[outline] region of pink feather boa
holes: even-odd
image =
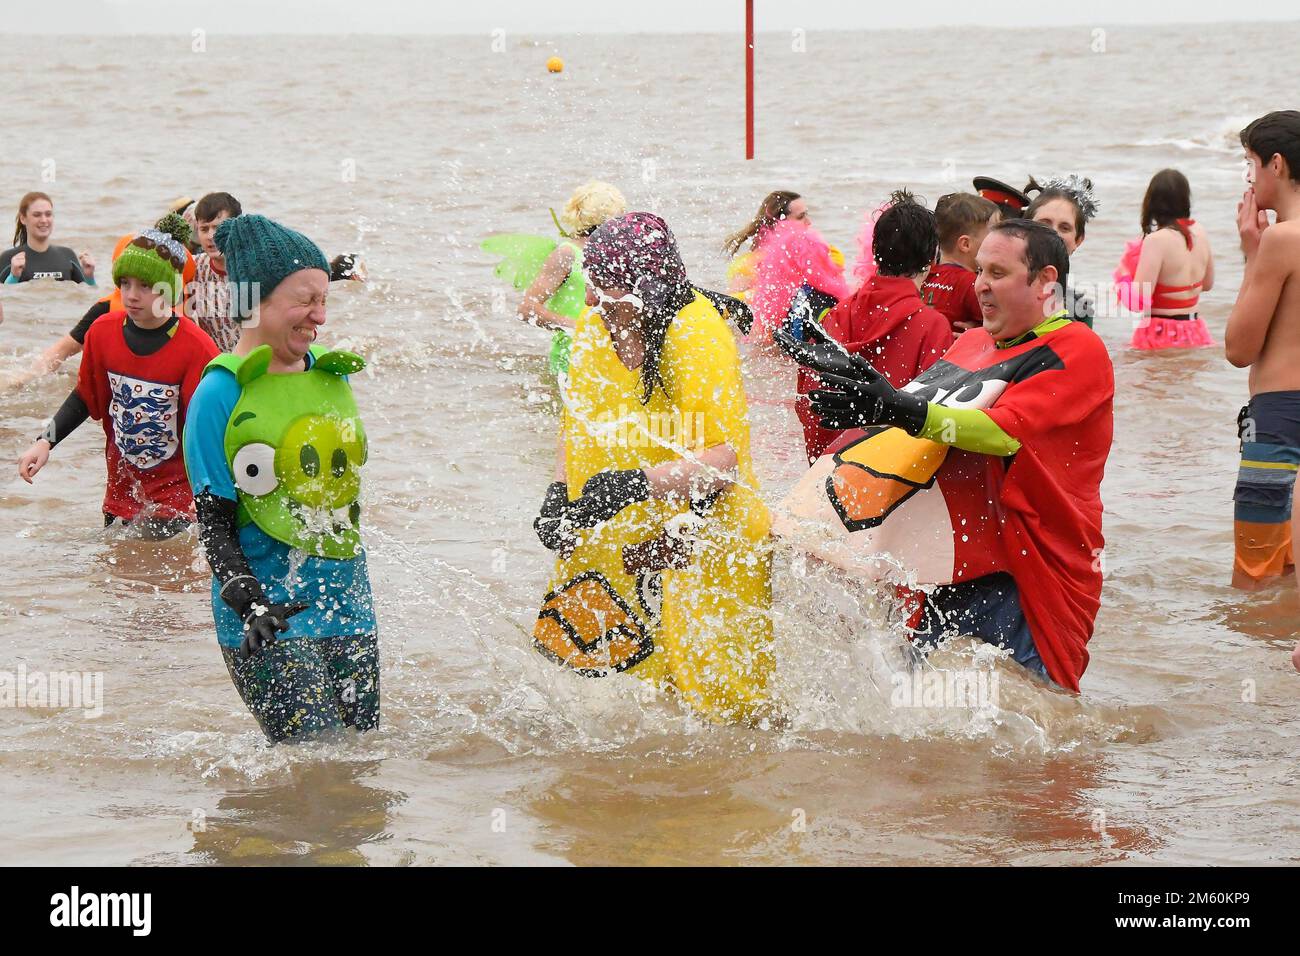
[[[1141,236],[1128,242],[1113,275],[1117,301],[1128,310],[1135,312],[1145,312],[1150,304],[1139,288],[1134,286],[1133,282],[1138,265],[1143,238]]]
[[[858,238],[858,257],[854,265],[853,272],[857,285],[862,285],[875,275],[877,271],[877,266],[874,259],[873,248],[874,225],[889,207],[889,202],[884,202],[874,210],[866,214]]]
[[[795,221],[783,220],[766,231],[759,247],[759,259],[753,286],[751,304],[755,318],[749,337],[765,341],[769,340],[774,329],[780,327],[788,312],[795,292],[805,284],[841,300],[851,292],[841,269],[831,260],[828,245],[816,230]]]

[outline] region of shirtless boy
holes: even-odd
[[[1232,584],[1251,591],[1291,570],[1295,565],[1292,516],[1295,479],[1300,460],[1300,110],[1271,112],[1249,124],[1240,134],[1249,166],[1250,184],[1238,208],[1237,224],[1245,260],[1244,278],[1225,332],[1226,357],[1236,367],[1249,367],[1250,400],[1238,417],[1243,456],[1234,495],[1236,552]],[[1267,210],[1275,211],[1276,223],[1269,225]]]

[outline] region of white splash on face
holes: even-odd
[[[610,311],[621,305],[625,304],[640,312],[644,310],[644,302],[633,290],[618,296],[610,295],[593,281],[592,277],[584,270],[583,277],[587,287],[594,296],[596,302],[591,306],[603,315],[608,315]]]

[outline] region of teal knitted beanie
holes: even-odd
[[[261,215],[246,214],[224,220],[214,234],[214,242],[225,260],[228,279],[231,286],[231,316],[243,320],[251,316],[251,306],[268,298],[279,283],[292,273],[305,269],[318,269],[330,274],[330,265],[320,248],[304,235]],[[250,292],[240,290],[256,290],[259,298],[254,298]]]

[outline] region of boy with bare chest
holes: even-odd
[[[1238,228],[1246,263],[1242,284],[1225,332],[1226,357],[1236,367],[1249,367],[1250,401],[1238,417],[1243,456],[1234,495],[1236,551],[1232,584],[1249,591],[1294,569],[1292,509],[1296,473],[1300,463],[1300,110],[1271,112],[1248,125],[1241,133],[1251,184],[1238,207]],[[1276,212],[1276,223],[1268,224],[1267,209]]]

